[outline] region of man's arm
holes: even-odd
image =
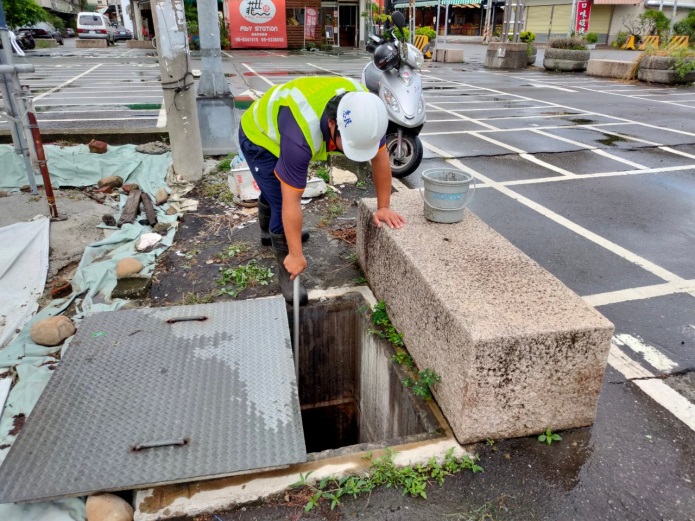
[[[375,157],[371,161],[373,175],[373,179],[376,190],[377,200],[377,210],[373,217],[377,227],[381,227],[381,222],[385,223],[391,228],[403,228],[405,221],[402,216],[390,209],[391,182],[392,176],[389,157],[385,147],[381,147]]]
[[[282,218],[284,230],[289,250],[289,253],[284,261],[284,266],[290,274],[291,281],[307,267],[307,262],[303,254],[301,237],[302,229],[302,213],[301,200],[302,192],[294,189],[283,183],[281,184],[282,202]]]

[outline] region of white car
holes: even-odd
[[[93,12],[79,12],[77,19],[77,36],[81,39],[106,39],[107,45],[111,45],[115,44],[116,38],[116,31],[107,17],[101,14]]]

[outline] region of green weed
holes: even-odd
[[[427,499],[427,487],[432,481],[442,486],[446,477],[467,470],[475,473],[482,472],[483,468],[476,463],[477,458],[466,455],[460,458],[454,456],[452,448],[447,451],[443,462],[439,463],[435,457],[431,458],[427,464],[402,467],[397,467],[394,462],[395,451],[387,449],[386,454],[379,458],[373,458],[370,452],[366,457],[372,464],[365,474],[355,474],[339,478],[332,476],[324,478],[317,484],[312,484],[309,479],[311,472],[300,474],[300,480],[292,485],[291,488],[307,487],[310,495],[303,511],[309,512],[323,501],[329,502],[332,510],[341,504],[341,498],[348,497],[355,498],[360,495],[369,493],[379,487],[384,486],[398,490],[404,495]]]
[[[430,400],[432,397],[431,388],[439,382],[441,381],[441,377],[433,371],[429,369],[426,369],[417,373],[417,377],[408,377],[403,382],[404,386],[411,389],[415,395],[425,400]]]
[[[258,285],[264,286],[269,284],[273,277],[273,273],[271,269],[259,265],[255,259],[250,261],[246,265],[242,265],[235,268],[220,268],[220,277],[217,282],[223,288],[219,290],[218,295],[228,295],[235,298],[248,287],[252,287]]]
[[[544,434],[538,435],[538,441],[542,443],[546,443],[547,445],[551,445],[555,441],[560,441],[562,440],[561,436],[557,434],[552,432],[550,428],[547,428]]]
[[[181,300],[181,305],[190,305],[205,304],[213,302],[215,296],[215,292],[203,293],[196,293],[190,292],[185,294],[184,294]]]
[[[232,160],[239,154],[233,153],[231,153],[228,155],[218,163],[217,167],[219,172],[227,172],[231,170],[231,164]]]
[[[227,262],[240,254],[248,251],[250,247],[247,243],[238,242],[232,244],[229,246],[219,254],[219,257],[223,262]]]

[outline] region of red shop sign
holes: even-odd
[[[589,30],[589,21],[591,10],[592,1],[579,1],[577,4],[577,13],[576,18],[575,33],[578,35],[586,34]]]
[[[287,48],[287,41],[285,0],[228,0],[230,21],[230,36],[232,48]]]

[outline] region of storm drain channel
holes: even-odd
[[[290,341],[291,308],[280,298],[100,313],[87,317],[0,470],[0,502],[30,501],[85,494],[100,491],[154,488],[148,494],[163,490],[170,496],[190,482],[240,474],[254,480],[273,468],[295,472],[297,467],[386,447],[435,442],[451,435],[435,405],[417,398],[401,383],[408,375],[392,358],[394,350],[386,341],[371,333],[367,301],[361,292],[349,292],[336,297],[311,302],[301,311],[299,382],[296,386]],[[203,482],[198,487],[213,486],[222,479]]]

